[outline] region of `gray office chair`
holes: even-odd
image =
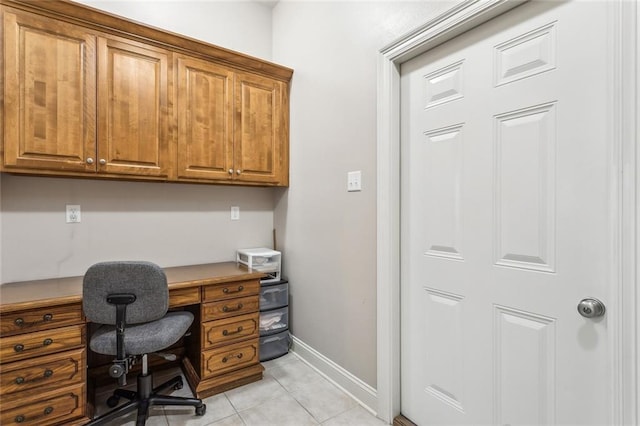
[[[117,407],[120,397],[130,399],[127,403],[93,420],[90,425],[104,424],[134,410],[138,410],[136,426],[144,425],[149,414],[149,407],[153,405],[195,406],[195,415],[203,416],[207,406],[199,399],[158,395],[158,393],[169,388],[180,389],[183,385],[182,377],[178,376],[153,389],[152,375],[148,371],[147,354],[161,351],[176,343],[187,331],[194,319],[190,311],[168,312],[168,287],[164,271],[158,266],[149,262],[103,262],[91,266],[86,272],[83,282],[83,309],[88,321],[102,325],[91,335],[89,347],[95,352],[116,357],[108,372],[112,377],[118,379],[119,386],[126,386],[126,376],[134,361],[141,357],[142,370],[137,379],[137,392],[117,388],[107,402],[108,407]]]

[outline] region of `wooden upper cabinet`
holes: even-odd
[[[100,172],[146,176],[168,176],[170,165],[169,138],[169,117],[168,106],[170,53],[164,50],[126,40],[100,37],[98,41],[98,154],[97,167]]]
[[[86,157],[95,157],[95,124],[96,102],[95,92],[96,72],[96,37],[77,26],[25,13],[16,13],[7,11],[3,14],[4,36],[4,165],[8,167],[53,169],[67,171],[87,171],[95,167],[86,163]]]
[[[233,175],[233,134],[232,115],[233,72],[226,68],[218,66],[209,62],[187,57],[178,57],[177,62],[178,86],[177,104],[178,108],[178,129],[177,170],[178,178],[229,180]]]
[[[177,61],[178,75],[178,178],[223,181],[227,183],[251,183],[283,186],[288,184],[288,140],[285,121],[287,112],[285,98],[286,86],[282,81],[238,71],[193,58],[179,57]]]
[[[29,174],[273,186],[289,186],[289,83],[293,71],[278,65],[192,39],[145,26],[68,1],[0,0],[1,26],[0,66],[4,82],[0,128],[0,171]]]
[[[234,165],[236,178],[243,181],[262,182],[283,185],[288,185],[288,130],[286,126],[285,113],[288,114],[288,104],[285,99],[286,87],[284,83],[273,79],[252,74],[238,72],[235,76],[235,126],[234,149]]]

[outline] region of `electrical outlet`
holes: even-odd
[[[81,210],[80,205],[66,205],[66,223],[80,223],[81,221]]]

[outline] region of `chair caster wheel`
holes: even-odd
[[[107,400],[106,403],[108,407],[113,408],[117,406],[119,402],[120,398],[120,397],[113,395],[114,396],[110,396]]]
[[[195,408],[195,414],[198,416],[203,416],[206,412],[206,406],[207,405],[203,404],[200,406]]]

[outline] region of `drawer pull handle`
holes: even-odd
[[[22,352],[26,349],[25,348],[23,344],[16,344],[14,347],[14,351],[18,353]],[[53,339],[49,338],[47,338],[43,341],[42,346],[44,347],[48,346],[52,344],[53,344]]]
[[[223,312],[230,312],[237,311],[243,308],[243,304],[242,303],[238,303],[236,307],[233,307],[233,308],[226,305],[223,308]]]
[[[244,329],[242,328],[244,327],[240,326],[234,331],[229,331],[226,329],[222,331],[223,336],[226,336],[235,334],[239,333]]]
[[[223,290],[223,293],[227,294],[234,293],[242,292],[244,289],[245,288],[241,285],[237,287],[237,290],[231,290],[227,287],[226,286]]]
[[[19,327],[32,326],[42,323],[47,322],[49,322],[53,320],[53,314],[49,313],[43,315],[42,320],[39,321],[27,322],[22,318],[21,317],[17,318],[14,320],[14,324]]]
[[[227,363],[230,359],[234,358],[241,359],[243,356],[242,352],[237,354],[231,355],[223,357],[222,361],[223,363]]]
[[[25,378],[20,376],[15,379],[15,383],[18,385],[29,383],[37,382],[44,379],[49,378],[53,375],[53,371],[49,369],[47,369],[43,372],[43,376],[35,378],[29,381],[26,381]]]
[[[50,406],[49,406],[44,409],[44,414],[47,415],[51,414],[54,410],[54,408]]]
[[[17,416],[16,416],[14,420],[15,420],[16,423],[20,423],[24,422],[25,418],[23,415],[19,415]]]

